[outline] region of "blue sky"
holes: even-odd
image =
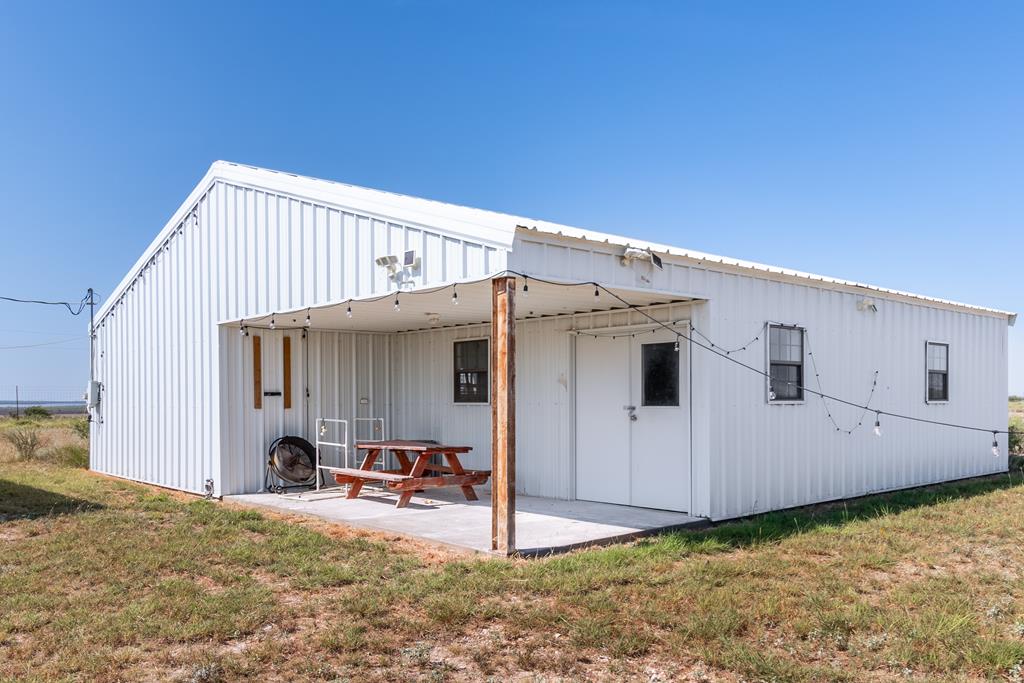
[[[90,285],[107,295],[214,159],[224,159],[519,214],[1011,310],[1024,310],[1024,4],[1017,2],[418,3],[32,3],[0,2],[0,254],[0,296],[78,299]],[[88,374],[84,321],[57,310],[0,303],[0,348],[79,337],[34,349],[0,349],[0,386],[83,386]],[[1024,323],[1011,331],[1011,392],[1024,394]]]

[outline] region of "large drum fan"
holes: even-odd
[[[297,436],[283,436],[274,441],[269,448],[267,469],[265,477],[265,489],[279,493],[287,489],[312,485],[317,475],[315,464],[315,447],[304,439]],[[272,484],[270,480],[271,474],[277,477],[283,484]]]

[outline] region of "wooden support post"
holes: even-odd
[[[262,379],[261,339],[260,335],[254,335],[252,339],[253,367],[253,396],[255,409],[261,409],[263,396]]]
[[[492,307],[490,357],[490,380],[492,451],[492,549],[508,555],[514,554],[516,545],[515,536],[515,293],[516,281],[514,277],[497,277],[492,280]]]

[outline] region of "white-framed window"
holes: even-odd
[[[783,403],[802,402],[804,398],[804,328],[791,325],[769,324],[768,345],[768,402],[773,403]]]
[[[949,343],[927,341],[925,350],[926,372],[926,403],[937,403],[948,402],[950,394],[949,385]]]
[[[457,340],[453,342],[453,402],[459,404],[485,404],[489,402],[489,339]]]

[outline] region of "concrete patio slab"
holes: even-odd
[[[349,500],[339,488],[282,495],[267,493],[226,496],[226,500],[286,512],[306,515],[363,528],[398,533],[478,552],[490,553],[491,513],[489,495],[479,491],[480,501],[467,502],[458,491],[439,491],[415,496],[406,508],[394,508],[397,495],[366,486],[358,498]],[[562,552],[581,547],[623,541],[663,531],[708,526],[707,520],[682,513],[583,501],[568,501],[517,495],[516,503],[517,546],[521,555],[538,555]]]

